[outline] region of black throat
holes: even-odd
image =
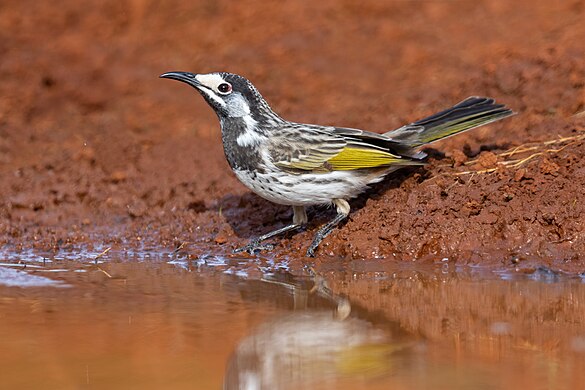
[[[229,164],[233,170],[241,170],[263,172],[261,156],[258,145],[239,145],[237,141],[238,137],[248,131],[246,123],[242,117],[220,117],[221,128],[223,145],[226,158]]]

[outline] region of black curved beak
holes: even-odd
[[[196,88],[200,88],[201,84],[196,78],[196,74],[191,73],[187,72],[177,71],[173,71],[175,72],[170,72],[164,73],[159,76],[161,78],[165,78],[180,81],[188,84]]]

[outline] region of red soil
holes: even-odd
[[[226,254],[255,235],[286,224],[292,216],[289,208],[273,205],[248,192],[234,177],[224,159],[216,117],[200,97],[186,86],[158,79],[158,74],[172,70],[203,72],[223,70],[248,76],[282,117],[295,121],[355,127],[382,132],[420,118],[473,95],[491,95],[516,110],[516,117],[437,143],[429,167],[400,172],[351,203],[354,209],[347,223],[330,235],[319,250],[316,265],[365,258],[452,262],[532,269],[541,266],[572,272],[585,271],[584,185],[585,181],[585,3],[581,1],[495,1],[463,2],[359,2],[338,1],[267,3],[209,1],[196,4],[143,1],[61,2],[59,7],[36,1],[8,2],[0,7],[0,243],[5,250],[32,248],[43,250],[73,249],[84,246],[115,246],[132,250],[182,246],[192,257],[207,253]],[[305,265],[302,255],[317,227],[333,215],[329,209],[315,209],[307,231],[283,239],[271,255]],[[536,148],[507,156],[502,152],[532,142]],[[563,142],[543,144],[561,137],[571,137]]]

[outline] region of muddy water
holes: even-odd
[[[86,388],[195,389],[238,388],[434,389],[579,388],[585,379],[585,285],[580,277],[566,277],[541,269],[528,275],[467,268],[454,270],[442,265],[424,267],[358,262],[339,269],[314,271],[308,268],[294,278],[284,264],[258,267],[262,272],[247,272],[243,260],[215,258],[184,260],[161,254],[124,255],[109,253],[94,263],[95,254],[5,255],[0,266],[0,365],[2,388],[48,388],[71,389]]]

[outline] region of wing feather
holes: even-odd
[[[287,169],[306,171],[316,170],[322,167],[328,160],[341,152],[347,144],[347,141],[342,137],[326,131],[317,127],[309,126],[298,126],[283,127],[278,129],[270,138],[270,143],[268,144],[269,154],[274,164],[282,168]]]
[[[381,134],[371,133],[355,129],[301,125],[296,124],[289,127],[279,128],[270,138],[270,143],[268,144],[269,154],[274,164],[279,167],[296,173],[311,172],[326,172],[338,170],[353,170],[382,167],[395,164],[404,165],[422,164],[417,159],[413,159],[408,154],[402,155],[392,150],[391,145],[400,150],[396,142]]]

